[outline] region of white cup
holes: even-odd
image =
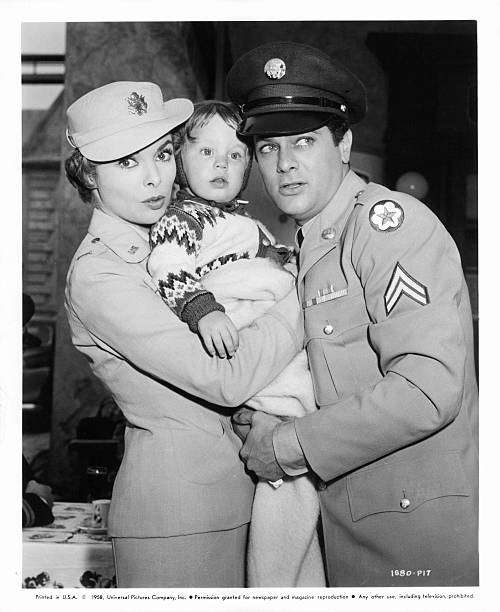
[[[95,528],[100,528],[107,529],[108,525],[108,520],[110,504],[110,499],[100,499],[98,500],[92,500],[92,509],[91,526]]]

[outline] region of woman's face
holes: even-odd
[[[97,207],[112,216],[139,225],[151,225],[158,221],[167,208],[170,201],[172,187],[176,171],[171,135],[166,135],[154,143],[134,154],[113,162],[96,164],[95,181],[97,194]]]

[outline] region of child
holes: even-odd
[[[148,266],[161,296],[182,321],[186,322],[192,331],[200,335],[206,348],[211,355],[215,352],[222,358],[233,355],[238,345],[238,335],[235,325],[225,313],[225,309],[203,285],[202,278],[209,272],[229,262],[257,257],[267,257],[284,264],[293,253],[289,248],[274,246],[274,239],[264,226],[244,214],[244,206],[247,202],[238,198],[247,182],[251,166],[251,158],[247,147],[237,136],[236,131],[240,117],[232,105],[217,101],[208,101],[196,104],[193,116],[174,134],[177,166],[177,179],[180,189],[176,199],[151,232],[152,251]]]
[[[295,277],[281,266],[290,258],[291,249],[275,245],[275,240],[263,225],[244,214],[244,200],[238,199],[248,180],[251,160],[248,148],[236,135],[240,115],[231,105],[214,100],[196,104],[194,114],[174,135],[179,193],[160,220],[152,228],[150,238],[152,249],[148,266],[159,293],[175,314],[200,336],[209,353],[223,358],[233,356],[238,347],[238,330],[247,325],[290,291]],[[266,482],[258,482],[253,505],[248,550],[248,587],[325,586],[324,573],[316,530],[319,508],[315,487],[307,474],[270,487]],[[306,357],[303,350],[273,382],[246,403],[251,407],[282,416],[300,416],[316,409]],[[232,318],[224,313],[227,308]]]

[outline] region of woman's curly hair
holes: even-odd
[[[93,203],[93,190],[95,186],[92,180],[96,175],[96,164],[92,162],[83,156],[78,149],[75,149],[71,155],[65,162],[65,168],[66,176],[71,184],[78,190],[79,195],[83,202],[88,203]]]

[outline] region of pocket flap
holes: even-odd
[[[306,344],[310,339],[319,338],[325,340],[329,340],[340,335],[346,331],[358,327],[362,325],[366,325],[370,322],[367,313],[363,294],[360,292],[339,297],[332,301],[328,301],[320,302],[312,306],[305,308],[305,318]],[[326,324],[333,326],[333,333],[326,335],[324,329]],[[329,297],[326,295],[316,299],[324,299]]]
[[[384,512],[410,513],[428,500],[446,496],[470,496],[470,489],[457,451],[444,454],[423,459],[385,464],[353,474],[347,478],[347,488],[351,513],[353,521],[357,521],[369,515]]]

